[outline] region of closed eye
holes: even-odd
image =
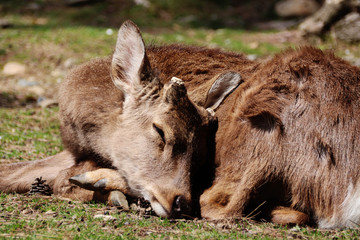
[[[160,136],[164,144],[166,144],[165,135],[163,130],[155,124],[153,124],[153,127],[157,132]]]

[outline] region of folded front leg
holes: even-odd
[[[101,168],[96,170],[83,173],[69,178],[70,182],[79,186],[86,189],[96,191],[108,191],[119,190],[125,194],[129,194],[129,189],[126,182],[119,172],[115,170],[111,169]]]
[[[129,193],[129,190],[125,180],[116,170],[104,168],[101,168],[96,170],[83,173],[69,178],[69,182],[78,186],[84,189],[94,191],[94,200],[108,203],[114,206],[120,206],[124,209],[129,209],[129,207],[125,194]]]
[[[220,166],[217,170],[216,177],[212,186],[203,193],[200,198],[201,216],[205,218],[214,220],[217,219],[238,218],[243,216],[245,208],[253,193],[264,181],[264,180],[268,178],[269,167],[265,161],[255,161],[241,167],[235,166],[235,168],[231,165],[225,166]],[[233,169],[239,169],[235,171]]]
[[[53,189],[54,194],[57,196],[74,200],[85,201],[96,201],[108,203],[111,205],[121,206],[125,209],[128,209],[128,204],[125,196],[128,192],[128,188],[126,183],[119,173],[116,171],[111,169],[99,168],[94,161],[88,160],[74,165],[61,171],[56,177]]]
[[[284,207],[280,206],[271,211],[271,221],[274,223],[283,225],[294,224],[301,225],[308,224],[310,220],[308,215],[307,214],[288,207]]]

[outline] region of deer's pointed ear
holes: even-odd
[[[150,65],[146,56],[145,47],[140,31],[134,23],[130,21],[125,21],[122,25],[119,30],[116,45],[115,51],[113,55],[111,66],[111,76],[113,81],[115,85],[125,93],[126,93],[140,83],[141,79],[141,74],[144,70],[149,71]]]
[[[207,97],[204,106],[206,108],[213,111],[216,110],[228,95],[238,87],[242,82],[242,80],[240,74],[236,72],[226,72],[217,76],[210,89],[207,94]]]

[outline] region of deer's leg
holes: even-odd
[[[0,165],[0,191],[5,192],[10,192],[25,193],[29,191],[32,184],[37,177],[42,177],[51,188],[53,188],[54,182],[58,174],[64,169],[68,168],[74,164],[74,159],[71,153],[67,151],[64,151],[60,153],[42,160],[31,161],[11,164],[6,164]]]
[[[203,193],[200,198],[201,216],[210,219],[214,219],[235,218],[242,217],[244,210],[254,191],[257,188],[268,178],[272,171],[267,162],[254,159],[253,161],[244,161],[242,166],[236,166],[236,164],[224,164],[216,170],[216,177],[212,186]],[[250,162],[249,164],[243,164]]]
[[[271,221],[274,223],[283,225],[292,224],[303,225],[309,223],[310,219],[308,215],[302,212],[293,209],[288,207],[278,207],[271,211]]]
[[[118,172],[111,169],[99,168],[94,161],[88,160],[72,166],[68,169],[64,169],[58,176],[54,185],[54,194],[63,197],[81,201],[91,201],[91,200],[108,203],[111,205],[120,206],[128,210],[128,203],[124,194],[128,193],[127,186],[125,182]]]
[[[130,193],[126,182],[119,172],[115,170],[105,168],[101,168],[96,170],[87,172],[71,177],[69,181],[83,188],[96,191],[101,190],[111,191],[112,190],[119,190],[125,194]]]
[[[202,194],[200,198],[201,216],[205,218],[213,220],[217,219],[236,218],[241,217],[243,213],[246,203],[250,197],[251,193],[251,188],[255,187],[254,184],[241,187],[237,186],[241,183],[232,182],[228,182],[218,181],[212,187],[208,189]]]
[[[268,168],[266,162],[258,162],[254,161],[250,164],[243,167],[244,171],[229,171],[229,168],[221,168],[217,170],[217,176],[212,186],[203,193],[200,198],[201,216],[210,219],[217,219],[236,218],[241,217],[245,208],[252,196],[254,192],[265,180],[270,178],[272,170]],[[278,224],[296,224],[301,225],[309,222],[309,216],[302,212],[286,207],[277,207],[270,213],[271,221]],[[276,192],[277,189],[269,189],[269,193]],[[272,186],[276,187],[277,185]]]

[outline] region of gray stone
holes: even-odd
[[[53,106],[57,106],[58,104],[58,102],[53,99],[41,97],[39,97],[37,101],[37,103],[40,107],[45,108],[51,107]]]
[[[25,87],[29,87],[39,85],[39,83],[34,81],[29,81],[25,79],[20,79],[17,83],[18,86]]]
[[[320,7],[320,5],[314,0],[284,0],[286,1],[281,1],[276,4],[275,9],[276,12],[279,16],[284,17],[302,17],[310,15],[316,12]]]
[[[331,31],[334,38],[348,42],[359,42],[360,40],[360,14],[356,12],[352,12],[347,15],[333,26]]]
[[[110,215],[96,214],[98,215],[94,215],[94,218],[100,218],[106,221],[109,221],[117,219],[116,218]]]
[[[26,66],[17,62],[9,62],[5,64],[3,70],[3,74],[8,76],[15,75],[20,75],[24,74],[26,70]]]
[[[75,66],[77,63],[78,62],[77,59],[71,58],[69,58],[65,60],[63,64],[66,69],[69,69]]]
[[[7,28],[12,27],[13,24],[8,20],[6,19],[0,19],[0,28]]]

